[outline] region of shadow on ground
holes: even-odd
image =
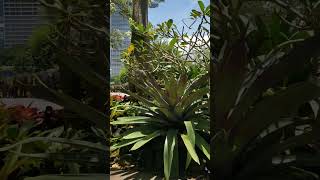
[[[58,180],[56,179],[63,180],[104,180],[109,179],[109,175],[105,174],[89,174],[91,175],[83,174],[80,174],[76,175],[45,175],[34,177],[28,177],[23,179],[26,180]],[[113,180],[111,177],[110,180]],[[1,176],[0,178],[1,180]]]
[[[111,171],[110,176],[110,180],[162,180],[163,178],[155,175],[149,174],[151,173],[140,172],[132,170],[117,170],[115,171]]]
[[[110,173],[110,180],[163,180],[163,177],[161,177],[154,175],[150,173],[134,171],[135,170],[112,170]],[[204,176],[200,176],[196,178],[188,178],[188,180],[209,180],[209,178]]]

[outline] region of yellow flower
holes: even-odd
[[[132,44],[131,43],[127,50],[129,56],[130,55],[131,55],[134,50],[134,45]]]

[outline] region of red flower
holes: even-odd
[[[12,120],[18,122],[18,123],[22,123],[24,121],[34,120],[38,118],[39,116],[38,110],[39,109],[26,107],[19,105],[17,106],[16,106],[8,108],[10,116]]]
[[[112,92],[111,94],[110,92],[111,99],[118,101],[124,101],[128,96],[129,98],[129,95],[124,93],[118,92],[119,93]]]

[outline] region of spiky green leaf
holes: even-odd
[[[164,169],[165,179],[168,180],[171,178],[169,177],[173,175],[178,175],[179,170],[178,166],[171,166],[174,165],[178,165],[177,162],[175,163],[174,161],[178,161],[178,148],[177,135],[178,131],[173,129],[170,129],[167,133],[167,134],[164,145],[164,152],[163,156],[164,162]]]
[[[157,131],[151,134],[146,136],[134,144],[134,146],[130,149],[131,151],[139,149],[141,147],[153,139],[161,135],[161,131]]]
[[[206,157],[210,160],[210,146],[206,140],[197,133],[195,135],[196,140],[195,138],[195,140],[196,146],[203,152]]]
[[[194,126],[192,121],[185,121],[184,123],[187,130],[187,135],[190,140],[191,143],[194,149],[196,141]],[[185,168],[187,169],[189,166],[191,161],[191,157],[190,153],[187,153],[186,165]]]
[[[185,145],[185,146],[193,160],[199,164],[200,164],[199,158],[194,147],[192,145],[191,141],[187,135],[183,134],[181,134],[181,137]]]

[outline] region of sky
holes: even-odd
[[[196,9],[199,10],[198,1],[199,0],[165,0],[165,2],[160,3],[158,7],[156,8],[149,8],[149,22],[153,24],[154,25],[164,22],[170,19],[173,19],[173,22],[177,25],[178,29],[180,29],[181,30],[184,25],[182,21],[184,19],[186,20],[185,21],[190,23],[190,20],[185,19],[190,17],[190,13],[192,9]],[[210,0],[203,0],[203,1],[206,6],[209,5]]]

